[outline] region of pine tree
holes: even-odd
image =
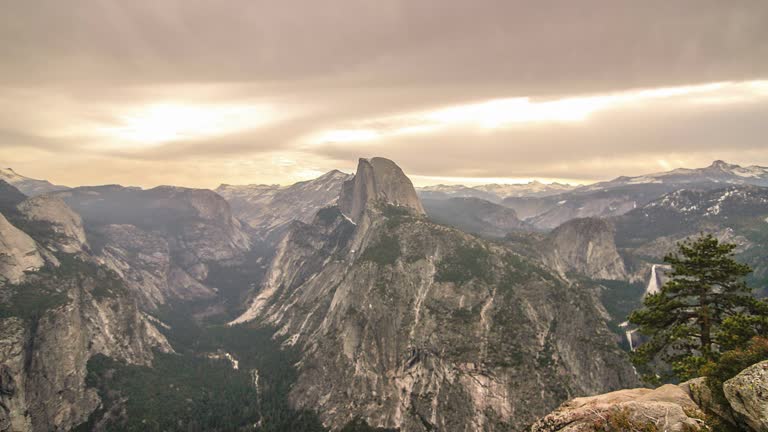
[[[644,307],[633,312],[628,320],[639,327],[639,332],[649,339],[634,352],[633,360],[638,367],[645,368],[659,361],[671,365],[675,376],[681,379],[687,379],[696,375],[704,364],[715,362],[723,349],[730,349],[749,340],[750,336],[760,331],[757,327],[765,321],[765,306],[754,298],[744,279],[752,270],[749,266],[737,262],[733,257],[737,245],[720,242],[711,235],[703,235],[695,239],[679,243],[677,251],[666,256],[665,260],[672,268],[670,279],[658,293],[647,296],[644,301]]]

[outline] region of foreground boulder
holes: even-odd
[[[575,398],[563,404],[556,410],[533,424],[529,430],[531,432],[583,432],[599,430],[642,430],[677,431],[693,431],[702,430],[704,414],[689,396],[686,387],[668,384],[655,389],[642,388],[622,390],[590,397]]]
[[[736,416],[754,430],[759,431],[768,431],[768,360],[749,366],[733,378],[724,383],[723,390],[730,405]]]

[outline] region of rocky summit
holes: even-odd
[[[355,222],[359,221],[364,214],[366,209],[372,204],[379,202],[404,208],[416,214],[423,215],[425,211],[410,180],[396,164],[390,160],[383,158],[376,157],[369,159],[360,159],[355,176],[344,183],[339,200],[339,208],[341,212]]]

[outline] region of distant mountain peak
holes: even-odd
[[[0,180],[3,180],[12,185],[23,193],[28,196],[33,196],[61,190],[68,189],[67,186],[55,185],[45,180],[40,180],[27,177],[20,174],[11,168],[0,168]]]
[[[730,169],[735,168],[739,168],[739,166],[737,165],[728,164],[728,163],[722,160],[715,160],[710,166],[710,168]]]

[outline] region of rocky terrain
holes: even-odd
[[[588,275],[591,279],[622,280],[627,279],[627,273],[624,262],[615,245],[615,229],[610,222],[596,218],[573,219],[554,229],[547,237],[544,248],[544,262],[563,276],[573,273]]]
[[[269,240],[278,239],[292,221],[297,220],[309,223],[320,208],[333,204],[338,198],[342,183],[347,180],[350,176],[339,171],[333,170],[313,180],[298,183],[285,187],[274,185],[221,185],[215,190],[230,203],[234,215],[248,225],[253,233],[259,238]]]
[[[132,364],[151,364],[154,350],[171,351],[167,341],[141,311],[117,275],[97,263],[96,259],[88,253],[80,219],[56,197],[40,196],[20,202],[16,210],[6,209],[7,218],[0,214],[0,237],[3,249],[3,262],[0,271],[0,431],[66,431],[86,420],[100,403],[95,391],[86,387],[86,362],[94,354],[104,354]]]
[[[209,382],[223,401],[238,401],[244,419],[273,422],[297,416],[308,432],[359,424],[410,431],[522,430],[567,399],[577,397],[535,423],[536,431],[583,430],[612,415],[625,421],[665,421],[670,431],[701,425],[700,411],[712,411],[711,398],[695,383],[638,390],[637,378],[618,342],[633,330],[618,326],[643,297],[663,283],[662,257],[680,240],[703,231],[738,244],[738,258],[756,268],[749,283],[765,290],[768,201],[760,168],[715,163],[708,168],[617,179],[591,189],[584,187],[559,193],[543,186],[434,187],[417,191],[396,163],[383,158],[361,159],[354,177],[334,170],[314,180],[289,186],[220,186],[216,191],[165,186],[147,190],[114,185],[56,190],[30,198],[0,178],[0,430],[67,430],[90,419],[87,430],[108,430],[142,406],[137,422],[174,416],[190,416],[184,405],[194,398],[199,417],[183,419],[186,426],[206,418],[208,402],[192,386],[162,394],[162,402],[138,391],[108,386],[112,376],[139,364],[153,368],[130,369],[148,383],[158,380],[153,369],[162,370],[171,385],[180,385],[195,368],[230,377],[259,377],[256,388]],[[761,427],[761,369],[756,368],[723,386],[730,398],[725,417],[745,427]],[[100,370],[100,385],[87,384],[89,359],[107,359],[111,368]],[[185,394],[167,414],[149,409],[180,394]],[[157,354],[173,350],[168,340],[185,351],[180,357]],[[233,319],[231,328],[209,324]],[[200,358],[223,362],[201,366]],[[270,409],[261,403],[282,400]],[[129,396],[139,405],[125,405]]]
[[[574,286],[542,267],[504,247],[430,222],[407,177],[390,160],[361,160],[357,175],[343,185],[339,205],[321,209],[310,224],[295,222],[280,246],[262,289],[254,293],[249,310],[235,322],[254,321],[276,326],[286,344],[302,350],[298,379],[290,398],[299,407],[316,409],[325,423],[337,428],[359,415],[371,425],[411,431],[440,430],[463,431],[486,430],[518,430],[569,396],[589,394],[632,385],[637,381],[624,353],[617,349],[589,290]]]
[[[117,186],[75,188],[55,193],[55,197],[62,200],[81,215],[97,258],[124,278],[129,287],[137,293],[146,307],[154,308],[172,298],[191,300],[215,296],[215,287],[205,285],[211,264],[234,265],[242,263],[250,247],[251,241],[223,198],[209,190],[169,187],[165,186],[147,190]]]
[[[634,177],[620,177],[613,180],[580,187],[563,193],[546,196],[513,196],[505,198],[501,203],[515,210],[522,219],[541,229],[552,229],[572,218],[619,216],[644,205],[666,194],[683,189],[703,191],[721,189],[730,186],[768,186],[768,168],[755,166],[743,167],[715,160],[709,167],[694,169],[682,169]]]
[[[571,399],[531,426],[528,432],[591,432],[610,425],[621,430],[688,431],[713,431],[722,424],[732,429],[757,432],[768,430],[768,361],[763,361],[745,369],[723,384],[725,403],[715,402],[702,377],[678,385],[668,384],[655,389],[640,388],[623,390],[595,396]]]

